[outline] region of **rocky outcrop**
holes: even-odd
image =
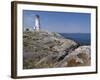
[[[43,68],[60,67],[71,66],[86,65],[90,65],[90,62],[87,63],[88,58],[90,61],[90,47],[88,46],[80,46],[79,48],[79,44],[72,40],[68,39],[66,39],[59,34],[54,32],[42,31],[37,32],[33,31],[25,31],[23,34],[23,52],[24,56],[23,59],[24,63],[23,67],[24,69],[37,68]]]
[[[56,65],[56,66],[61,67],[65,67],[68,66],[66,67],[71,66],[69,67],[74,66],[90,66],[91,62],[91,51],[90,46],[81,46],[77,48],[68,55],[60,62],[57,64]]]

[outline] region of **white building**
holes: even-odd
[[[36,31],[40,31],[40,20],[39,15],[35,15],[35,23],[34,30]]]

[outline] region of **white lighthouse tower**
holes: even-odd
[[[34,30],[36,31],[40,31],[40,20],[39,15],[35,15],[35,23]]]

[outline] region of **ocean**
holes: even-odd
[[[91,34],[89,33],[59,33],[59,34],[68,39],[71,39],[75,41],[81,45],[90,45],[91,43]]]

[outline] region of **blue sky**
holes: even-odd
[[[34,22],[35,16],[37,13],[40,17],[40,23],[41,29],[50,31],[51,32],[67,33],[90,33],[90,25],[91,27],[90,23],[91,25],[90,21],[91,15],[88,13],[79,13],[63,12],[52,12],[48,11],[50,12],[44,11],[39,11],[27,10],[23,10],[23,25],[24,29],[26,27],[33,28],[34,26]]]

